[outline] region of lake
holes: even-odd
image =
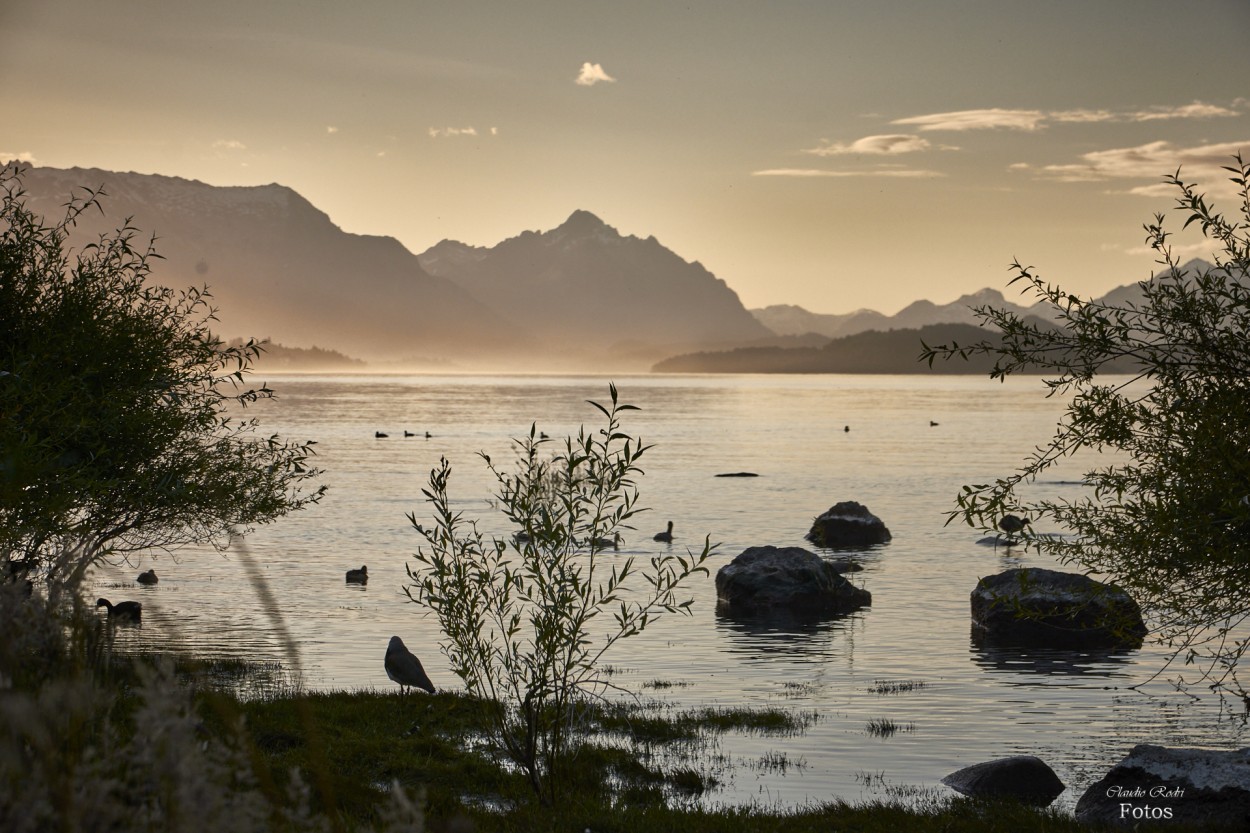
[[[1069,787],[1057,803],[1070,809],[1082,792],[1137,743],[1234,748],[1247,745],[1245,728],[1221,716],[1216,700],[1192,702],[1161,679],[1133,691],[1159,669],[1167,653],[1155,646],[1104,657],[1057,651],[1006,655],[981,653],[970,642],[969,594],[980,577],[1017,566],[1056,566],[1033,553],[978,546],[979,531],[944,521],[962,484],[989,482],[1014,470],[1032,449],[1050,439],[1064,403],[1046,397],[1037,378],[992,382],[982,376],[616,376],[621,399],[643,409],[626,415],[624,428],[655,446],[642,457],[641,514],[615,557],[646,557],[662,548],[651,537],[673,520],[676,548],[699,549],[706,534],[721,544],[708,575],[690,585],[695,614],[664,618],[608,656],[615,683],[674,708],[768,706],[816,717],[801,737],[729,735],[704,763],[724,784],[706,802],[790,807],[839,797],[852,802],[949,794],[938,779],[965,765],[1013,754],[1037,754]],[[579,376],[261,376],[279,397],[249,408],[267,433],[316,442],[329,491],[322,504],[254,532],[246,541],[280,607],[281,625],[268,615],[236,554],[190,549],[95,574],[98,594],[144,602],[144,625],[121,636],[125,642],[286,662],[278,627],[285,627],[299,647],[305,685],[313,689],[394,689],[381,663],[389,636],[400,634],[440,688],[458,686],[438,648],[438,624],[404,596],[405,567],[420,541],[405,515],[429,519],[420,491],[441,455],[452,461],[452,497],[490,533],[510,534],[488,503],[493,482],[476,453],[510,460],[510,438],[527,433],[532,422],[554,438],[601,422],[586,400],[608,401],[608,379]],[[893,542],[858,554],[864,570],[850,577],[874,596],[872,608],[809,627],[758,627],[716,616],[714,572],[750,545],[802,546],[813,517],[844,499],[862,502],[891,529]],[[1075,465],[1031,486],[1031,495],[1070,493],[1082,470]],[[344,584],[345,570],[368,565],[368,588]],[[160,584],[140,588],[133,577],[152,566]],[[869,723],[886,719],[899,727],[892,735],[870,731]],[[716,478],[718,472],[756,471],[756,478]]]

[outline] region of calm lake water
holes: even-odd
[[[1067,808],[1136,743],[1234,748],[1247,745],[1245,729],[1221,716],[1216,701],[1192,703],[1161,681],[1130,691],[1160,668],[1165,654],[1155,646],[1106,658],[1063,652],[990,656],[970,643],[969,594],[980,577],[1016,566],[1055,566],[1036,555],[976,546],[979,532],[944,521],[961,485],[1004,476],[1051,436],[1063,403],[1045,399],[1039,380],[990,381],[980,376],[617,376],[622,401],[641,406],[624,427],[655,445],[643,458],[642,504],[654,508],[641,516],[618,557],[656,553],[652,535],[674,520],[677,547],[699,548],[705,534],[722,543],[711,571],[754,545],[802,546],[813,517],[839,501],[858,500],[886,522],[894,541],[858,555],[865,569],[851,578],[874,595],[871,609],[805,629],[748,626],[716,616],[713,577],[693,583],[694,616],[665,618],[609,656],[616,683],[673,708],[768,706],[816,716],[801,737],[726,736],[704,763],[725,785],[706,799],[712,803],[794,806],[837,798],[855,801],[949,794],[938,779],[964,765],[1012,754],[1039,754],[1069,787],[1057,803]],[[313,689],[394,689],[381,664],[388,638],[399,633],[440,687],[458,686],[439,650],[438,624],[404,597],[405,567],[420,540],[405,515],[429,518],[420,490],[441,455],[453,462],[452,495],[488,532],[509,533],[487,503],[492,483],[476,452],[509,460],[510,438],[528,432],[531,422],[555,438],[600,423],[586,399],[607,400],[608,378],[533,376],[290,376],[266,377],[280,398],[248,409],[271,431],[293,440],[315,439],[330,490],[323,504],[255,532],[246,540],[280,606],[281,620],[298,645],[306,684]],[[280,637],[236,554],[185,551],[95,575],[100,595],[143,601],[145,624],[121,637],[132,642],[285,661]],[[1081,473],[1076,466],[1030,488],[1060,494]],[[369,565],[368,589],[344,584],[345,569]],[[150,566],[161,576],[155,587],[136,586],[133,576]],[[901,728],[889,737],[869,732],[869,722],[886,719]],[[908,692],[880,693],[881,683],[923,682]],[[715,478],[718,472],[757,471],[757,479]]]

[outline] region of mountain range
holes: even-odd
[[[21,176],[28,207],[52,221],[62,216],[70,195],[84,188],[100,189],[102,210],[81,213],[70,244],[80,246],[126,222],[157,238],[153,280],[178,288],[208,285],[219,311],[216,328],[223,337],[255,337],[296,348],[322,348],[300,354],[301,362],[339,350],[337,361],[362,358],[370,369],[640,371],[678,354],[711,354],[742,348],[767,351],[823,347],[831,339],[863,333],[976,321],[969,307],[989,304],[1030,316],[1042,309],[1011,304],[997,290],[987,289],[944,305],[919,300],[891,317],[868,309],[842,315],[821,315],[790,304],[748,311],[731,288],[696,261],[685,260],[652,237],[624,236],[591,212],[577,209],[559,227],[546,231],[524,231],[489,248],[446,239],[415,255],[393,238],[346,233],[296,191],[281,185],[221,187],[176,177],[76,168],[27,167]],[[1110,297],[1134,292],[1133,285],[1113,291]],[[878,340],[881,350],[898,339]]]

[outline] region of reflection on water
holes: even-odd
[[[1125,677],[1123,672],[1135,662],[1138,651],[1131,649],[1093,649],[1073,650],[1019,647],[1015,646],[996,646],[993,640],[983,638],[974,627],[970,641],[972,662],[984,670],[1057,676]]]
[[[760,800],[790,806],[840,797],[850,801],[877,798],[856,773],[883,773],[888,783],[944,790],[938,779],[962,766],[1012,754],[1039,754],[1072,786],[1059,803],[1070,808],[1082,790],[1137,742],[1234,748],[1246,744],[1245,729],[1220,720],[1217,703],[1189,703],[1158,681],[1155,698],[1123,694],[1158,669],[1166,654],[1152,644],[1128,653],[1001,652],[969,646],[969,595],[980,578],[1011,566],[1055,567],[1032,551],[977,546],[977,531],[945,521],[962,484],[988,482],[1015,469],[1028,450],[1049,439],[1062,407],[1030,379],[992,385],[979,377],[643,377],[615,379],[624,402],[641,406],[624,425],[655,446],[642,459],[641,504],[652,507],[615,557],[645,558],[668,547],[650,539],[671,518],[675,523],[674,551],[701,546],[705,534],[721,544],[706,575],[689,584],[693,615],[659,617],[642,637],[621,643],[606,659],[617,669],[612,682],[636,691],[650,684],[675,708],[766,706],[816,713],[817,721],[799,738],[729,736],[720,741],[724,756],[756,761],[781,747],[802,769],[740,768],[708,801],[736,804]],[[420,492],[441,455],[451,460],[453,507],[499,536],[512,533],[489,504],[493,483],[476,453],[509,460],[511,440],[534,423],[554,438],[597,424],[585,399],[605,400],[608,380],[582,377],[400,376],[268,378],[279,399],[248,408],[268,432],[315,441],[330,490],[324,503],[250,534],[247,544],[298,656],[296,663],[236,554],[192,549],[97,573],[98,595],[143,600],[144,624],[116,636],[136,648],[189,648],[210,659],[232,656],[302,668],[307,686],[325,689],[391,688],[382,663],[389,637],[400,635],[440,689],[458,684],[439,647],[438,625],[403,595],[407,566],[419,540],[405,516],[429,517]],[[751,545],[803,546],[812,518],[844,499],[861,502],[890,527],[892,542],[852,554],[864,567],[852,580],[872,593],[872,608],[817,622],[747,622],[715,615],[715,571]],[[1079,478],[1085,461],[1065,461],[1052,482],[1031,484],[1029,497],[1063,496]],[[916,727],[883,739],[864,731],[872,720]],[[345,570],[368,565],[368,586],[344,584]],[[155,565],[160,584],[140,589],[134,576]],[[717,478],[735,470],[757,472],[758,478]],[[881,686],[877,681],[920,681],[917,687]]]
[[[796,616],[778,615],[743,617],[716,614],[716,630],[724,641],[724,650],[733,653],[746,653],[757,655],[780,654],[790,661],[804,658],[822,660],[850,651],[854,643],[853,632],[858,613]]]

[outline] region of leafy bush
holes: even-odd
[[[490,703],[495,736],[510,758],[523,769],[539,799],[550,804],[559,795],[560,773],[574,747],[580,704],[612,687],[598,663],[615,643],[642,632],[658,613],[689,612],[690,599],[678,600],[676,587],[694,574],[708,572],[703,565],[714,549],[707,539],[700,554],[653,556],[646,567],[636,569],[632,555],[619,562],[609,552],[638,509],[638,460],[649,447],[621,430],[620,414],[635,407],[619,403],[616,386],[610,386],[610,407],[591,402],[606,418],[605,428],[565,439],[563,451],[548,462],[541,457],[546,441],[532,426],[528,436],[514,441],[521,460],[515,473],[502,470],[481,454],[497,483],[497,506],[518,533],[510,539],[483,535],[474,521],[453,510],[448,488],[452,468],[445,458],[431,473],[425,496],[434,513],[434,526],[423,526],[414,514],[408,517],[427,545],[417,552],[406,591],[410,598],[436,615],[447,638],[441,648],[470,692]],[[598,639],[593,630],[605,626]]]
[[[1053,329],[1029,324],[1007,312],[983,306],[978,317],[1002,331],[1002,342],[925,348],[924,359],[987,354],[996,358],[992,379],[1035,368],[1050,374],[1048,395],[1073,394],[1055,437],[1016,472],[991,484],[966,485],[951,516],[988,530],[1008,511],[1054,521],[1068,536],[1028,535],[1031,544],[1083,569],[1103,574],[1130,593],[1150,616],[1158,638],[1176,650],[1173,657],[1198,666],[1200,680],[1250,701],[1235,672],[1250,645],[1244,629],[1250,610],[1245,588],[1250,585],[1250,166],[1238,155],[1229,170],[1240,202],[1231,220],[1214,210],[1194,185],[1181,180],[1179,171],[1166,180],[1180,191],[1173,210],[1216,246],[1215,265],[1190,273],[1172,253],[1165,213],[1144,227],[1165,271],[1139,284],[1140,300],[1113,304],[1084,300],[1044,281],[1030,268],[1014,262],[1015,278],[1051,307],[1060,327]],[[1085,449],[1114,452],[1111,463],[1085,473],[1092,497],[1025,501],[1016,490],[1065,458]],[[1104,380],[1110,367],[1132,366],[1132,378]]]
[[[313,443],[294,444],[256,436],[257,422],[231,415],[231,409],[273,395],[269,388],[246,389],[242,379],[259,349],[255,342],[229,347],[209,331],[214,317],[207,290],[174,291],[150,283],[152,262],[158,257],[151,244],[140,247],[129,223],[74,252],[68,243],[80,214],[100,205],[100,193],[87,192],[72,199],[62,220],[50,226],[26,208],[18,166],[0,169],[0,467],[0,581],[41,574],[50,582],[76,583],[92,564],[131,552],[204,541],[225,542],[233,529],[267,522],[319,499],[324,488],[311,485],[319,472],[309,464]]]

